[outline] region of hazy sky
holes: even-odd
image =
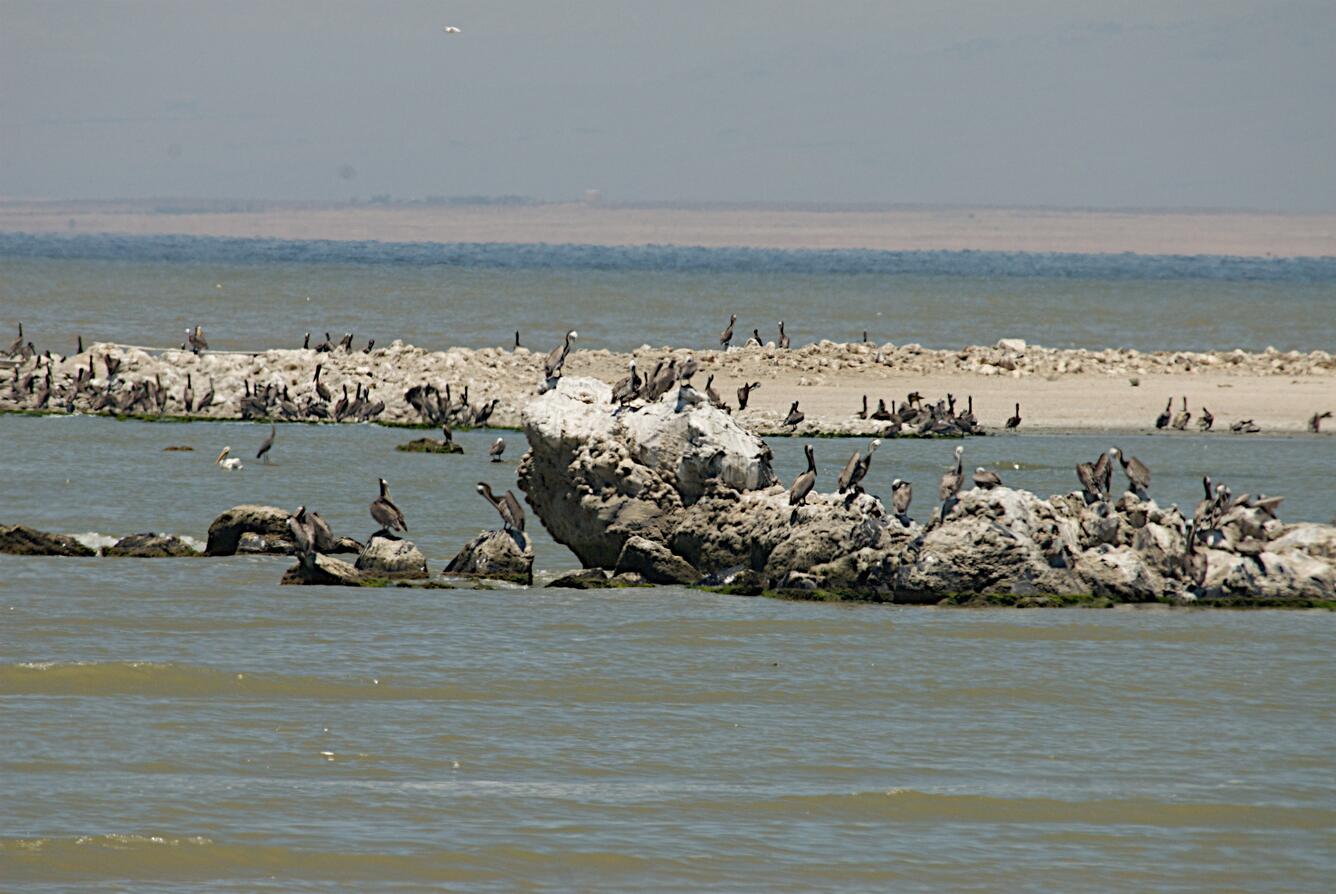
[[[1336,3],[1011,0],[1004,2],[754,2],[750,0],[405,2],[324,0],[81,2],[0,0],[0,195],[66,197],[195,197],[336,199],[387,192],[399,197],[507,193],[566,200],[596,187],[611,201],[684,200],[1247,208],[1336,212]]]

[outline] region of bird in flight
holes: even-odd
[[[445,33],[456,34],[461,33],[461,29],[455,26],[446,25],[443,29]]]

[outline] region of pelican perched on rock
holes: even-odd
[[[752,383],[745,383],[737,389],[738,406],[739,412],[746,410],[751,392],[761,387],[761,382],[754,382]]]
[[[791,345],[791,342],[785,331],[785,325],[783,320],[778,321],[779,337],[777,344],[780,349],[789,349]]]
[[[21,322],[18,323],[18,335],[9,346],[7,350],[7,355],[12,356],[19,354],[24,349],[24,341],[23,326]]]
[[[563,343],[555,348],[547,355],[544,365],[545,378],[550,380],[558,377],[563,367],[571,348],[571,342],[579,336],[576,330],[569,330],[565,335]]]
[[[1005,429],[1014,429],[1018,428],[1022,420],[1018,401],[1015,405],[1015,414],[1007,420],[1005,424]]]
[[[264,440],[256,454],[256,459],[262,459],[265,464],[269,463],[268,455],[272,448],[276,434],[276,428],[275,424],[271,422],[271,432]]]
[[[907,513],[912,501],[912,483],[897,478],[892,481],[892,504],[897,516],[903,519],[907,517]]]
[[[817,474],[813,448],[809,444],[804,446],[804,450],[807,460],[807,470],[797,476],[790,490],[788,501],[790,506],[801,506],[814,488]],[[791,520],[796,520],[797,516],[796,507]]]
[[[870,443],[866,454],[861,456],[856,450],[837,479],[838,493],[843,494],[850,490],[857,492],[862,492],[861,482],[869,471],[873,453],[881,444],[881,439],[873,439]]]
[[[641,379],[636,370],[636,362],[633,357],[628,363],[629,371],[628,375],[617,382],[612,389],[612,403],[627,404],[638,396],[642,383]]]
[[[1333,414],[1331,410],[1319,413],[1314,413],[1312,417],[1308,420],[1308,430],[1313,433],[1320,433],[1321,420],[1332,418]]]
[[[307,513],[306,507],[302,505],[287,521],[287,527],[297,551],[298,556],[305,558],[315,550],[316,536],[314,525]]]
[[[216,459],[214,463],[224,470],[233,471],[242,470],[244,467],[241,461],[237,458],[230,456],[230,446],[225,446]]]
[[[392,500],[389,495],[388,484],[382,477],[379,481],[380,496],[370,504],[369,511],[374,521],[382,526],[378,533],[390,533],[394,530],[407,532],[406,520],[402,512]]]
[[[1002,486],[1002,482],[999,475],[995,472],[987,470],[983,466],[977,467],[972,477],[973,484],[976,489],[987,490]]]
[[[719,342],[724,351],[729,348],[734,332],[734,328],[737,318],[736,314],[731,314],[729,323],[725,330],[719,335]],[[20,331],[20,345],[21,343],[21,329]]]
[[[489,449],[490,462],[501,462],[506,446],[503,438],[499,437],[492,443]]]
[[[720,396],[713,386],[714,374],[710,374],[707,378],[705,393],[707,398],[711,405],[718,409],[728,412],[730,408],[725,404]]]
[[[499,498],[494,495],[490,485],[485,482],[478,482],[476,489],[494,508],[500,517],[506,530],[523,534],[525,527],[525,516],[522,506],[512,492],[508,491]]]
[[[1214,422],[1214,417],[1206,407],[1202,406],[1201,413],[1197,423],[1200,430],[1204,432],[1211,430]]]
[[[784,427],[794,428],[804,420],[805,416],[799,409],[799,401],[795,400],[792,404],[788,413],[783,423]]]
[[[1142,499],[1147,499],[1151,478],[1151,473],[1147,466],[1135,457],[1126,458],[1118,447],[1112,447],[1109,452],[1109,456],[1118,459],[1122,466],[1128,479],[1132,492]]]
[[[942,477],[939,484],[939,498],[942,502],[942,510],[941,517],[944,521],[949,503],[955,499],[960,490],[963,483],[963,446],[957,446],[954,451],[955,463]]]

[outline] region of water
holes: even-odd
[[[429,590],[278,587],[287,559],[85,560],[0,557],[0,888],[29,891],[555,891],[1328,890],[1336,868],[1336,686],[1336,619],[1330,613],[1113,611],[966,611],[772,602],[669,588],[584,593],[536,588]],[[75,336],[163,344],[200,320],[216,348],[293,344],[307,328],[442,345],[551,341],[569,316],[587,345],[626,348],[643,342],[711,344],[731,308],[746,322],[786,318],[796,341],[857,336],[952,345],[1016,335],[1049,344],[1330,349],[1336,338],[1332,275],[1317,266],[1178,260],[933,257],[906,273],[878,267],[887,258],[690,255],[668,270],[631,255],[527,250],[477,259],[283,243],[247,253],[209,241],[44,243],[0,237],[0,317],[22,318],[37,342],[67,351]],[[508,463],[485,461],[492,432],[462,432],[463,457],[396,453],[393,447],[422,433],[363,426],[280,426],[269,468],[251,459],[268,427],[239,423],[152,424],[93,418],[0,416],[0,520],[99,539],[152,529],[202,538],[217,513],[243,501],[318,508],[338,533],[366,537],[377,477],[385,477],[433,571],[496,515],[472,490],[476,480],[511,488],[524,437],[506,431]],[[1152,466],[1157,499],[1194,507],[1205,472],[1243,492],[1285,493],[1284,520],[1328,520],[1336,508],[1336,439],[1117,435],[1113,442]],[[965,463],[999,469],[1005,482],[1046,494],[1075,488],[1074,463],[1110,447],[1110,436],[1021,435],[968,440]],[[869,489],[884,496],[893,476],[915,482],[914,516],[925,519],[955,442],[886,441],[873,460]],[[577,564],[531,517],[540,584]],[[824,489],[859,441],[814,440]],[[800,471],[802,440],[772,439],[781,480]],[[211,465],[224,444],[247,463],[238,474]]]
[[[1336,259],[1280,259],[971,252],[803,252],[747,249],[607,248],[592,246],[450,246],[214,239],[198,237],[36,237],[0,234],[0,322],[23,319],[33,339],[60,352],[71,350],[76,336],[156,346],[177,345],[186,326],[202,323],[213,348],[242,349],[299,345],[304,332],[353,332],[385,344],[399,337],[424,347],[510,345],[516,328],[529,347],[546,348],[571,326],[581,331],[581,346],[627,350],[642,344],[714,347],[731,311],[739,315],[739,343],[754,326],[769,340],[783,318],[795,343],[869,339],[942,347],[987,344],[1007,335],[1054,347],[1165,349],[1332,350],[1336,343]]]

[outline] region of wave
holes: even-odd
[[[1117,280],[1159,280],[1270,281],[1300,283],[1336,283],[1336,257],[1246,257],[1242,256],[1045,253],[985,251],[892,251],[865,249],[797,250],[738,247],[713,248],[669,245],[617,246],[533,243],[420,243],[180,236],[75,235],[0,233],[0,257],[24,258],[256,264],[275,263],[443,266],[488,269],[562,269],[840,275],[857,274]]]

